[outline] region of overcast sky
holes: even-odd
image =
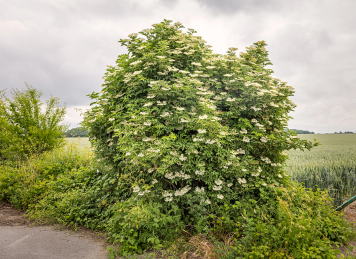
[[[290,114],[294,119],[290,121],[289,127],[323,133],[339,131],[356,131],[356,14],[356,1],[350,0],[337,1],[289,0],[113,0],[0,0],[0,89],[25,88],[24,81],[43,91],[43,98],[47,99],[51,94],[60,98],[62,103],[66,102],[68,108],[66,120],[72,127],[76,127],[81,118],[74,108],[89,108],[90,99],[86,95],[92,92],[101,90],[102,79],[107,65],[113,65],[118,55],[127,52],[118,42],[119,38],[126,38],[128,34],[140,31],[166,19],[180,22],[187,28],[193,28],[211,45],[216,53],[225,53],[229,47],[238,47],[241,52],[258,40],[266,40],[275,73],[274,76],[294,87],[296,91],[293,101],[297,104],[296,111]]]

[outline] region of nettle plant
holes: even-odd
[[[181,24],[166,20],[148,29],[130,35],[119,42],[128,49],[128,54],[119,55],[115,66],[108,66],[102,91],[89,95],[94,100],[92,109],[87,111],[83,124],[89,128],[90,139],[99,159],[112,166],[118,177],[127,181],[120,185],[122,193],[121,202],[131,198],[157,202],[167,209],[176,206],[181,209],[184,215],[210,213],[223,204],[231,204],[247,195],[252,199],[289,180],[282,168],[288,156],[282,151],[294,148],[309,149],[315,144],[297,138],[296,134],[285,130],[289,118],[288,114],[296,105],[288,98],[294,94],[293,88],[270,75],[274,72],[265,66],[271,65],[264,41],[256,42],[244,52],[237,55],[236,48],[229,48],[226,55],[215,54],[202,38],[191,28],[184,32]]]

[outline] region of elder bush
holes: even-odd
[[[225,55],[215,54],[202,38],[192,29],[182,32],[182,24],[166,20],[120,41],[128,50],[128,54],[119,55],[115,66],[108,66],[101,92],[91,94],[93,108],[86,113],[83,125],[89,128],[90,139],[99,160],[113,168],[111,173],[117,182],[118,202],[116,206],[117,216],[112,219],[109,225],[116,240],[122,243],[122,249],[135,249],[148,247],[164,237],[157,233],[152,240],[150,234],[160,227],[153,221],[154,217],[165,226],[165,231],[189,228],[196,232],[211,231],[210,224],[218,217],[225,215],[222,223],[225,232],[240,229],[233,218],[245,211],[256,211],[256,207],[272,215],[278,201],[274,188],[289,184],[289,178],[282,168],[288,156],[282,151],[294,148],[309,149],[318,144],[298,139],[295,133],[283,131],[289,118],[288,113],[296,107],[289,98],[294,92],[292,87],[272,76],[273,71],[266,66],[271,65],[264,41],[258,41],[237,56],[235,48],[230,48]],[[228,215],[224,212],[231,205]]]

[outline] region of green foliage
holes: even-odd
[[[12,91],[13,99],[7,98],[3,92],[0,101],[0,126],[1,124],[0,138],[1,142],[0,147],[0,160],[18,159],[22,159],[34,154],[39,154],[43,152],[54,148],[61,145],[63,141],[62,135],[66,128],[65,124],[60,126],[60,122],[63,121],[65,113],[65,107],[59,106],[59,98],[52,97],[46,101],[46,107],[44,112],[41,111],[42,103],[40,99],[42,94],[39,90],[27,85],[27,89],[22,91],[16,89]]]
[[[73,128],[67,131],[63,134],[66,137],[87,137],[88,135],[88,130],[83,127],[75,127],[77,128]]]
[[[126,184],[121,187],[124,191],[120,199],[130,207],[132,199],[142,200],[143,204],[160,204],[164,213],[178,207],[186,226],[191,227],[195,233],[200,233],[209,220],[208,215],[221,213],[224,204],[233,204],[237,201],[261,200],[263,194],[270,192],[272,187],[286,184],[288,179],[282,168],[287,158],[283,151],[293,148],[309,149],[316,144],[298,139],[295,133],[283,131],[289,116],[295,105],[289,98],[294,92],[292,87],[271,76],[273,71],[265,67],[271,64],[263,41],[258,42],[237,56],[235,48],[230,48],[226,55],[214,54],[208,45],[190,28],[186,33],[182,31],[182,24],[165,21],[141,32],[141,37],[134,33],[128,39],[120,40],[121,44],[127,47],[129,53],[118,56],[115,66],[108,66],[102,92],[89,95],[94,101],[92,110],[87,112],[83,125],[89,128],[89,136],[97,156],[104,162],[112,166],[117,173],[118,177],[127,179]]]

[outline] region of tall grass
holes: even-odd
[[[310,140],[317,139],[322,145],[310,151],[290,150],[288,153],[290,159],[287,163],[286,171],[290,175],[292,179],[303,182],[306,188],[328,190],[329,194],[334,199],[334,203],[337,207],[345,200],[356,195],[356,134],[315,134],[311,135],[299,135],[300,138]]]

